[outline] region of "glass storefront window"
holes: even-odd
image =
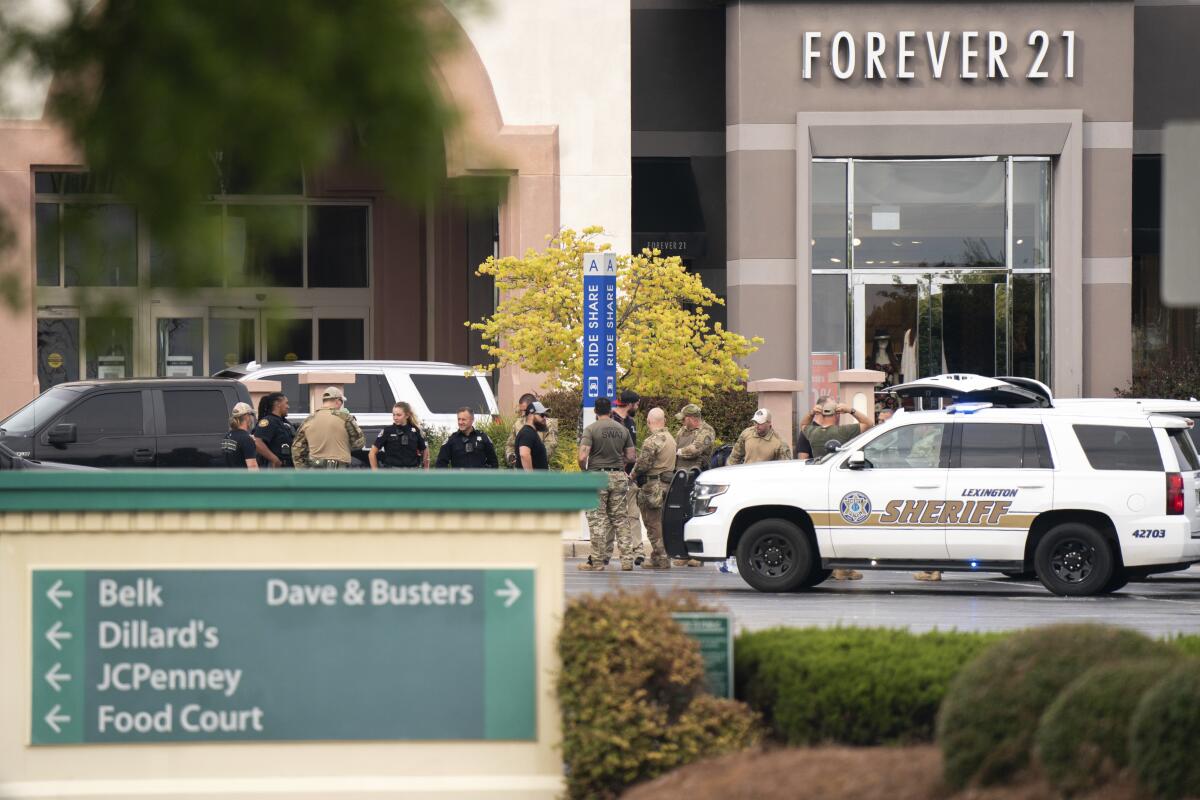
[[[203,359],[203,318],[165,318],[157,320],[157,341],[156,345],[157,375],[167,377],[191,377],[205,374]]]
[[[314,206],[309,209],[308,234],[308,282],[310,287],[368,287],[368,237],[367,208],[363,206]]]
[[[265,320],[266,338],[266,361],[284,361],[309,360],[313,358],[312,350],[313,342],[313,323],[311,318],[269,318]]]
[[[225,262],[230,286],[263,287],[303,287],[303,207],[298,205],[231,205],[226,208],[225,227]]]
[[[37,323],[37,366],[40,391],[44,391],[54,385],[79,380],[80,352],[80,322],[78,318],[38,318]]]
[[[86,378],[91,379],[120,379],[133,377],[133,353],[132,320],[128,318],[112,317],[93,317],[85,319],[86,353]]]
[[[64,274],[66,286],[137,286],[136,217],[132,206],[117,204],[64,204],[62,214],[62,224],[64,236]]]
[[[1004,161],[854,161],[853,268],[858,269],[890,269],[917,268],[942,270],[960,268],[999,267],[1005,266],[1006,183]]]
[[[847,207],[847,164],[843,162],[813,162],[812,167],[812,264],[814,269],[831,269],[848,268],[847,257],[848,220]]]
[[[318,353],[321,360],[358,360],[365,358],[365,322],[361,319],[322,318],[318,322]]]
[[[1012,268],[1019,270],[1049,268],[1050,216],[1051,171],[1049,161],[1034,161],[1014,160],[1012,165],[1013,187],[1013,251]]]
[[[37,286],[56,287],[61,285],[61,268],[60,259],[61,255],[60,238],[59,205],[52,203],[37,203],[35,207],[35,238],[37,273]]]
[[[988,375],[1012,374],[1050,380],[1050,331],[1052,162],[1048,159],[997,156],[975,159],[814,161],[812,165],[812,237],[811,376],[814,389],[842,351],[847,367],[881,370],[888,385],[946,372],[967,372]],[[838,253],[849,247],[849,258],[840,263]]]
[[[209,346],[210,374],[233,365],[247,363],[255,359],[255,319],[242,317],[211,317],[209,321]]]
[[[180,262],[182,254],[153,239],[150,240],[149,253],[150,281],[152,287],[190,288],[195,287],[218,287],[222,285],[222,210],[220,206],[206,206],[203,227],[190,242],[189,252],[185,255],[197,261],[186,265]],[[189,271],[188,280],[181,280],[181,268],[186,266]]]

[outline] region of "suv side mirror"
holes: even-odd
[[[851,454],[847,462],[847,468],[855,470],[859,470],[867,468],[869,464],[863,451],[859,450]]]
[[[77,432],[75,423],[58,423],[51,428],[48,434],[48,443],[55,446],[60,446],[77,442]]]

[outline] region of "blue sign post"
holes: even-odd
[[[583,268],[583,307],[584,321],[583,344],[583,385],[582,398],[585,424],[593,420],[592,412],[595,400],[599,397],[616,398],[616,256],[611,253],[585,253]]]

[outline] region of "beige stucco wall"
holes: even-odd
[[[798,184],[807,172],[793,165],[805,134],[796,128],[797,115],[846,114],[857,126],[870,127],[870,115],[885,111],[935,121],[955,114],[964,126],[979,112],[981,125],[1001,125],[1010,114],[1035,127],[1039,110],[1060,120],[1074,113],[1082,119],[1082,164],[1065,165],[1072,183],[1082,178],[1082,193],[1062,193],[1055,184],[1056,236],[1063,218],[1070,218],[1075,242],[1055,242],[1054,390],[1061,394],[1105,395],[1128,380],[1131,369],[1131,311],[1110,299],[1131,287],[1130,195],[1133,136],[1133,3],[1128,0],[1081,3],[776,3],[747,1],[730,3],[727,10],[727,84],[728,281],[730,298],[764,297],[763,303],[730,302],[730,327],[743,333],[763,335],[767,344],[749,360],[752,378],[799,377],[808,347],[807,258],[796,249],[806,226],[808,187]],[[1008,80],[961,79],[958,31],[980,31],[983,41],[976,67],[986,70],[986,32],[999,29],[1009,35]],[[828,64],[832,36],[843,29],[853,34],[858,45],[855,77],[835,79]],[[879,31],[888,38],[884,64],[887,80],[862,78],[866,32]],[[1024,78],[1034,54],[1024,39],[1035,28],[1051,34],[1047,79],[1033,81]],[[924,31],[952,31],[942,79],[932,79],[924,43]],[[896,31],[916,30],[911,81],[895,78]],[[822,58],[814,64],[812,80],[802,79],[804,31],[820,31]],[[1061,37],[1061,30],[1075,30],[1075,78],[1063,78]],[[885,140],[876,152],[844,153],[859,156],[903,156],[904,135]],[[797,313],[791,317],[765,298],[795,291]],[[968,155],[957,150],[938,154],[936,145],[920,140],[910,155],[927,157]],[[1035,153],[1060,157],[1061,144]],[[977,141],[988,141],[988,132],[972,132]],[[1008,155],[1003,149],[973,155]],[[826,147],[818,155],[839,155]]]
[[[13,513],[0,515],[0,687],[0,797],[109,798],[290,798],[295,797],[554,798],[562,788],[559,715],[553,684],[558,663],[553,645],[561,622],[563,590],[561,541],[565,534],[578,539],[581,517],[578,513],[314,512],[221,512]],[[31,707],[31,568],[250,568],[267,566],[337,568],[533,568],[536,572],[537,742],[333,742],[28,746]]]

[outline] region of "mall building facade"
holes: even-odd
[[[1037,377],[1063,395],[1107,395],[1136,372],[1193,352],[1200,334],[1195,311],[1167,309],[1158,297],[1161,138],[1167,120],[1200,116],[1200,83],[1190,55],[1200,35],[1200,3],[1181,0],[1094,0],[1090,2],[814,2],[795,0],[504,0],[487,13],[459,17],[463,45],[437,62],[433,75],[465,120],[447,139],[444,199],[418,209],[392,199],[371,175],[349,166],[308,174],[270,195],[244,195],[232,173],[209,202],[224,244],[214,250],[212,284],[182,297],[164,283],[170,264],[111,185],[90,174],[42,109],[51,78],[27,81],[22,112],[0,123],[0,210],[16,223],[17,239],[6,260],[23,286],[21,309],[0,311],[0,414],[55,382],[85,377],[210,374],[232,361],[301,358],[427,359],[477,364],[483,352],[463,324],[494,309],[495,288],[473,270],[489,254],[520,254],[563,226],[603,225],[618,252],[650,246],[678,256],[727,302],[713,317],[766,343],[747,361],[752,378],[795,378],[819,392],[840,368],[880,368],[890,384],[948,370]],[[453,202],[460,186],[497,173],[508,178],[493,208],[467,207]],[[77,299],[81,285],[92,299],[117,299],[129,314],[116,320],[92,317]],[[498,378],[502,405],[538,380],[513,368]],[[292,229],[292,246],[282,252],[264,249],[266,230]],[[98,246],[72,239],[80,221],[101,232]]]
[[[1188,54],[1200,33],[1200,3],[1167,0],[1074,2],[836,2],[636,0],[632,6],[634,242],[663,242],[686,258],[727,298],[729,327],[767,341],[749,361],[752,377],[797,378],[818,393],[840,368],[879,368],[889,384],[947,371],[1036,377],[1062,395],[1107,395],[1128,384],[1134,372],[1195,351],[1195,312],[1166,309],[1158,297],[1158,242],[1162,128],[1169,119],[1200,117],[1200,80]],[[654,185],[666,177],[675,192],[661,193]]]

